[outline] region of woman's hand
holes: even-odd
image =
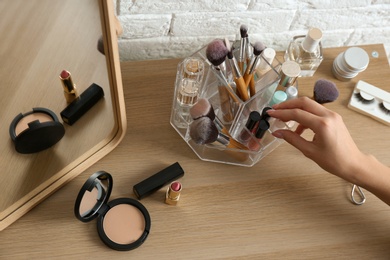
[[[273,106],[274,110],[268,110],[267,112],[270,116],[286,122],[292,120],[300,123],[295,131],[285,130],[278,130],[273,133],[274,137],[282,138],[289,143],[298,149],[306,156],[314,161],[325,170],[368,190],[390,206],[390,168],[378,161],[374,156],[365,154],[360,151],[353,140],[340,115],[328,109],[314,101],[306,97],[290,100]],[[314,133],[313,140],[307,140],[300,136],[305,129],[311,129]]]
[[[292,120],[298,122],[299,124],[295,132],[288,130],[278,130],[273,133],[274,137],[282,138],[289,143],[298,149],[307,157],[314,161],[325,170],[345,179],[354,181],[353,170],[364,156],[358,148],[353,140],[340,115],[328,109],[314,101],[306,97],[290,100],[273,106],[273,110],[267,112],[270,116],[286,122]],[[300,136],[305,129],[311,129],[314,133],[313,140],[307,140]]]

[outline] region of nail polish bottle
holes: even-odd
[[[259,143],[263,137],[270,127],[270,126],[269,122],[265,119],[261,119],[259,122],[257,130],[255,134],[255,136],[257,140],[257,142],[254,140],[250,140],[248,147],[251,151],[258,151],[261,147]]]
[[[300,77],[308,77],[313,76],[315,72],[321,63],[323,59],[322,45],[321,43],[322,35],[322,31],[317,28],[310,28],[307,35],[301,35],[293,37],[293,39],[290,43],[286,51],[285,56],[285,60],[291,60],[295,61],[300,65],[301,69]]]

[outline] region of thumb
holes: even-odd
[[[304,154],[306,154],[306,152],[311,145],[311,142],[308,141],[303,138],[298,134],[295,132],[288,130],[280,129],[282,130],[278,130],[272,133],[275,137],[283,139],[290,144],[299,150]]]

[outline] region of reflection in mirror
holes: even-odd
[[[85,190],[85,192],[81,200],[80,205],[79,212],[81,217],[83,217],[88,218],[97,211],[98,211],[100,207],[106,198],[107,192],[109,185],[109,180],[104,178],[98,178],[94,180],[94,186],[91,191]]]
[[[98,0],[1,0],[0,5],[0,15],[2,19],[0,26],[0,34],[3,38],[0,42],[0,78],[2,94],[0,98],[0,114],[3,124],[0,130],[0,163],[2,167],[2,180],[0,184],[0,231],[72,178],[76,176],[114,148],[122,138],[124,133],[124,107],[120,81],[119,64],[119,59],[114,60],[113,53],[118,59],[116,43],[114,39],[115,32],[107,31],[113,27],[107,18],[113,19],[112,1]],[[27,112],[38,107],[49,109],[55,113],[65,128],[65,136],[51,147],[39,152],[28,154],[18,153],[10,136],[8,126],[18,114]],[[104,91],[104,96],[73,125],[66,124],[59,115],[68,105],[60,75],[64,70],[69,71],[80,95],[93,84],[99,85]],[[98,49],[97,43],[103,34],[105,56]]]

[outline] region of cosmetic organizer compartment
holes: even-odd
[[[290,128],[284,122],[271,118],[269,120],[270,126],[261,139],[257,139],[245,126],[249,116],[252,111],[257,111],[261,114],[264,108],[268,107],[280,79],[280,73],[281,63],[275,58],[271,65],[268,63],[268,69],[260,71],[256,70],[254,77],[256,92],[251,98],[244,102],[235,93],[235,84],[230,66],[226,61],[218,67],[225,71],[226,79],[233,90],[227,95],[226,88],[221,82],[213,66],[206,58],[206,46],[201,49],[182,61],[178,64],[170,122],[172,126],[183,139],[201,160],[219,163],[250,167],[254,165],[285,141],[281,139],[275,138],[271,133],[277,129],[282,129]],[[220,138],[215,142],[208,144],[198,144],[191,138],[190,133],[191,125],[195,121],[191,118],[190,109],[201,98],[207,99],[214,110],[216,118],[213,122],[220,126],[218,132],[224,134],[230,138],[230,143],[218,142]],[[201,69],[204,75],[199,84],[192,84],[191,91],[187,92],[192,97],[188,99],[183,98],[183,85],[187,86],[185,69],[188,59],[194,59],[200,61]],[[238,54],[238,49],[235,49],[234,55]]]

